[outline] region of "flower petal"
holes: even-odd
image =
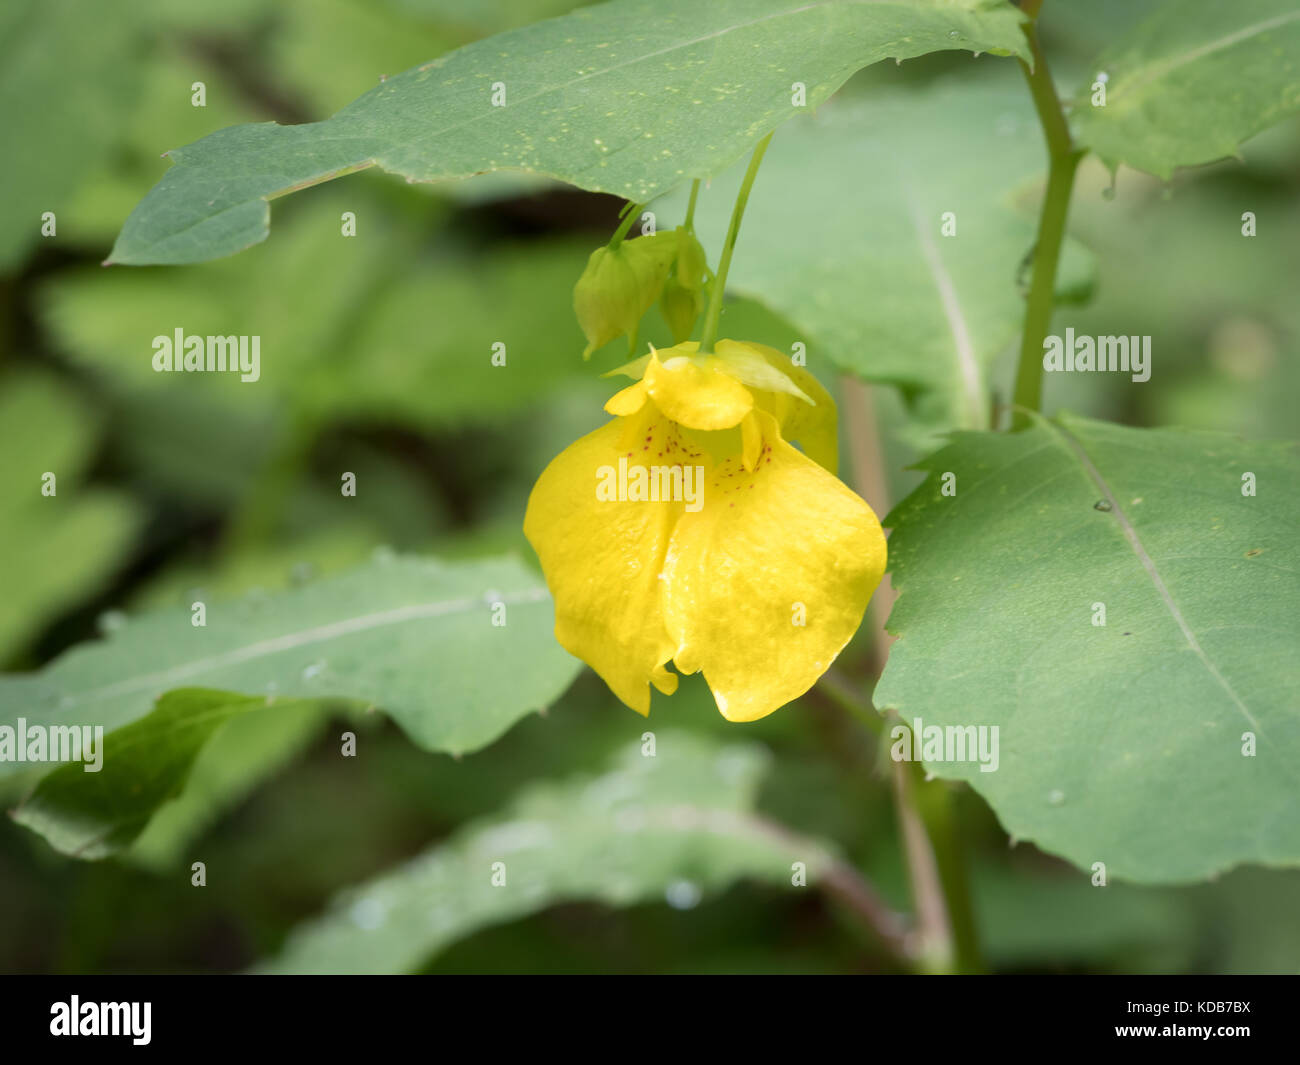
[[[647,395],[646,388],[643,382],[638,381],[632,385],[626,387],[618,392],[607,401],[604,408],[607,413],[620,417],[626,417],[636,414],[645,403]]]
[[[684,507],[682,501],[622,501],[598,497],[598,486],[619,478],[620,458],[632,467],[682,461],[676,430],[648,403],[634,419],[617,419],[578,440],[553,460],[540,477],[530,496],[523,529],[536,551],[556,604],[556,638],[565,649],[591,666],[622,701],[644,715],[650,711],[649,683],[671,695],[679,679],[664,668],[675,645],[665,629],[661,609],[661,570],[673,528]],[[640,446],[623,444],[631,430],[636,430]]]
[[[745,471],[753,471],[755,467],[764,444],[762,428],[756,414],[751,411],[741,423],[742,439],[742,464]]]
[[[658,355],[667,356],[676,349],[667,349],[652,356],[642,382],[651,398],[667,418],[693,429],[714,431],[737,426],[754,405],[754,398],[747,388],[731,376],[715,369],[700,366],[691,355],[674,355],[661,362]]]
[[[652,353],[648,353],[621,365],[600,375],[603,379],[620,375],[628,376],[638,381],[643,377],[647,365],[652,357]]]
[[[807,691],[853,636],[886,566],[886,545],[878,520],[866,503],[815,462],[782,440],[773,416],[756,411],[765,442],[754,472],[746,472],[738,454],[711,470],[701,511],[683,513],[673,534],[664,568],[664,620],[677,646],[673,658],[679,672],[702,670],[723,715],[734,722],[760,718]]]
[[[722,339],[715,345],[715,359],[718,369],[754,389],[788,394],[813,406],[816,401],[802,390],[789,371],[792,367],[790,360],[774,349],[761,345]]]
[[[834,399],[813,374],[803,367],[795,365],[787,355],[771,347],[747,342],[744,346],[761,356],[778,372],[789,378],[795,388],[809,400],[805,403],[782,391],[762,393],[756,396],[756,406],[776,417],[784,440],[798,443],[805,454],[834,475],[838,468],[838,442],[837,411]]]

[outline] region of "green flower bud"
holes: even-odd
[[[707,269],[707,260],[704,250],[695,235],[681,226],[676,231],[678,242],[676,264],[676,280],[684,288],[698,292],[703,286]]]
[[[659,297],[663,286],[671,272],[678,249],[675,231],[668,231],[649,235],[623,242],[620,247],[636,275],[644,301],[642,312],[649,309]]]
[[[674,344],[679,344],[690,338],[696,320],[704,307],[703,287],[707,268],[707,261],[703,248],[693,234],[684,227],[678,227],[671,236],[675,237],[675,268],[665,283],[660,301],[660,310],[672,333]]]
[[[574,310],[588,343],[583,358],[589,358],[592,352],[619,336],[635,332],[643,315],[660,296],[670,273],[676,253],[675,234],[670,232],[623,241],[614,247],[602,247],[593,252],[574,290]]]
[[[674,345],[679,344],[689,339],[697,319],[704,306],[704,299],[700,288],[690,288],[682,284],[676,272],[666,281],[660,301],[660,311],[671,330]]]
[[[621,251],[621,245],[617,248],[600,247],[593,252],[584,271],[574,288],[574,311],[588,343],[583,353],[584,359],[589,358],[592,352],[625,332],[639,320],[636,276]]]

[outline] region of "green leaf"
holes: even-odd
[[[146,715],[157,698],[175,688],[205,686],[276,697],[364,701],[385,710],[423,749],[460,754],[488,744],[528,712],[548,705],[569,685],[579,665],[554,642],[552,605],[539,578],[513,558],[447,564],[413,557],[383,557],[355,570],[273,595],[255,593],[233,603],[206,603],[206,626],[193,626],[190,608],[154,612],[126,621],[102,642],[77,647],[37,674],[0,677],[0,723],[13,723],[20,715],[43,724],[102,725],[107,733]]]
[[[182,863],[185,847],[224,814],[297,756],[320,733],[327,708],[314,701],[276,701],[269,703],[264,698],[254,699],[248,709],[265,708],[259,712],[234,714],[203,746],[194,759],[181,794],[156,810],[132,845],[129,856],[132,861],[158,872]],[[108,737],[111,750],[117,751],[117,735],[152,719],[152,715]]]
[[[1187,968],[1186,945],[1194,940],[1191,907],[1180,891],[1111,883],[1104,891],[1093,886],[1089,876],[1063,875],[1056,868],[1035,872],[1025,868],[1014,871],[987,866],[975,868],[972,888],[983,954],[990,963],[1001,969],[1052,969],[1067,965],[1144,972],[1178,972]]]
[[[434,11],[411,10],[414,5],[358,3],[354,0],[285,0],[279,6],[277,31],[271,36],[269,61],[272,69],[310,103],[312,115],[327,114],[346,105],[359,94],[372,88],[386,76],[464,42],[464,38],[429,24],[428,17],[444,5],[433,5]]]
[[[552,387],[581,373],[582,336],[572,313],[572,288],[591,250],[588,241],[550,240],[506,244],[474,252],[450,246],[436,260],[416,262],[415,229],[398,213],[358,196],[326,195],[300,207],[279,239],[237,261],[206,264],[190,270],[106,272],[98,268],[55,277],[41,290],[42,320],[64,348],[81,363],[112,376],[123,390],[152,390],[194,405],[199,396],[243,423],[291,405],[311,413],[408,422],[424,426],[477,423],[535,405]],[[180,328],[189,336],[260,336],[260,378],[250,384],[229,373],[184,374],[154,371],[152,340]],[[357,237],[341,237],[339,217],[345,209],[358,213]],[[493,360],[503,343],[504,366]]]
[[[414,3],[404,0],[281,0],[277,5],[277,28],[271,40],[270,65],[309,100],[315,112],[327,113],[342,107],[392,72],[420,63],[431,56],[488,35],[566,13],[584,4],[573,0],[448,0]]]
[[[133,59],[132,21],[125,17],[97,17],[95,32],[85,32],[86,19],[95,17],[80,0],[9,0],[0,7],[0,41],[3,49],[0,64],[0,158],[5,160],[4,196],[0,198],[0,273],[8,273],[41,237],[44,212],[55,214],[56,234],[45,239],[58,241],[58,217],[79,187],[107,156],[121,112],[129,107],[137,88],[137,65]]]
[[[350,345],[353,327],[364,322],[370,304],[395,278],[389,260],[408,265],[414,242],[390,212],[361,210],[365,222],[354,239],[340,236],[340,212],[362,206],[327,196],[305,205],[292,221],[288,239],[262,249],[240,263],[213,263],[192,271],[109,272],[95,268],[58,275],[40,292],[44,324],[72,356],[96,369],[110,373],[126,387],[199,393],[249,419],[273,410],[276,399],[291,391],[302,402],[335,384],[350,362],[363,360],[365,353]],[[153,370],[154,336],[169,336],[179,327],[188,335],[259,335],[261,362],[259,380],[245,383],[234,373],[178,374]],[[329,373],[308,372],[327,364]]]
[[[94,741],[95,758],[85,755],[85,762],[69,762],[43,777],[31,795],[11,815],[15,821],[43,835],[58,852],[84,859],[101,859],[133,843],[160,806],[179,794],[201,747],[230,719],[269,704],[267,697],[246,697],[220,691],[182,689],[163,696],[151,714]]]
[[[414,970],[445,947],[479,929],[503,923],[562,902],[589,900],[620,907],[661,900],[685,907],[743,877],[789,886],[793,861],[806,862],[810,886],[836,861],[822,844],[785,833],[751,813],[767,757],[764,749],[749,743],[720,746],[689,733],[659,732],[655,757],[644,757],[638,744],[624,751],[610,770],[597,778],[579,777],[558,784],[533,786],[498,820],[470,824],[405,865],[341,895],[325,913],[294,931],[281,954],[259,967],[273,973],[404,972]],[[494,863],[504,863],[504,886],[493,885]]]
[[[81,484],[79,478],[93,454],[96,427],[88,412],[50,378],[33,374],[10,374],[0,391],[0,539],[0,659],[7,657],[60,612],[98,590],[121,557],[139,521],[135,508],[123,496]],[[45,474],[54,474],[54,495],[42,494]]]
[[[129,264],[193,262],[232,254],[266,238],[271,198],[374,165],[417,181],[439,181],[497,169],[530,171],[641,202],[693,177],[710,176],[742,154],[753,142],[797,111],[795,82],[803,83],[809,108],[826,100],[855,70],[889,57],[904,58],[954,48],[1025,55],[1020,12],[999,0],[915,0],[816,2],[793,0],[617,0],[479,41],[391,78],[325,122],[284,127],[269,123],[228,128],[169,154],[176,164],[130,215],[109,260]],[[504,106],[493,106],[493,93],[504,89]]]
[[[155,22],[151,27],[161,38],[148,54],[132,61],[139,88],[130,102],[124,100],[97,135],[106,137],[112,149],[99,167],[89,171],[90,158],[74,168],[83,175],[73,196],[59,203],[58,230],[60,241],[94,248],[100,257],[114,240],[123,219],[138,201],[140,188],[157,181],[170,165],[160,155],[160,144],[183,144],[220,127],[267,118],[266,112],[253,105],[243,94],[237,77],[212,57],[197,55],[182,32],[160,29]],[[203,108],[190,105],[193,83],[201,80],[207,90]],[[79,36],[101,50],[105,47],[93,35],[83,33]],[[133,14],[147,21],[156,16],[134,9]]]
[[[1250,444],[1219,434],[1130,429],[1061,414],[1016,435],[963,434],[922,464],[931,477],[888,517],[892,578],[900,595],[887,627],[897,636],[876,695],[876,704],[930,727],[998,726],[1001,764],[985,773],[976,762],[926,760],[932,772],[965,780],[991,803],[1008,832],[1087,869],[1103,861],[1110,877],[1143,882],[1177,882],[1204,878],[1242,862],[1300,864],[1300,819],[1295,816],[1300,757],[1294,654],[1300,635],[1296,495],[1300,463],[1291,444]],[[1242,495],[1245,473],[1256,477],[1258,495]],[[942,495],[943,473],[955,474],[955,495]],[[1244,734],[1255,736],[1256,755],[1243,756]],[[1105,606],[1105,626],[1095,624],[1098,603]]]
[[[867,380],[897,385],[911,402],[921,439],[954,427],[981,428],[987,424],[987,370],[1018,332],[1025,302],[1017,281],[1036,234],[1034,219],[1013,204],[1013,192],[1044,169],[1045,156],[1041,133],[1025,88],[1012,71],[995,70],[921,90],[873,91],[864,99],[836,98],[816,115],[789,123],[772,142],[748,205],[730,277],[731,287],[766,304],[803,332],[810,367],[826,360]],[[739,174],[732,174],[702,193],[696,219],[707,248],[720,247]],[[1078,245],[1067,244],[1060,285],[1063,292],[1087,290],[1092,263]],[[952,212],[956,235],[943,235],[945,212]],[[734,336],[723,316],[722,336]]]
[[[1236,154],[1242,141],[1300,109],[1300,11],[1293,0],[1256,0],[1228,4],[1215,0],[1171,0],[1100,56],[1093,74],[1074,100],[1073,123],[1079,143],[1097,153],[1113,170],[1120,162],[1168,179],[1176,167],[1198,165]],[[1105,73],[1106,105],[1092,106],[1092,85],[1098,73]]]
[[[1299,170],[1292,159],[1299,143],[1293,131],[1277,127],[1252,142],[1250,167],[1222,163],[1209,172],[1186,173],[1171,186],[1136,171],[1120,180],[1112,201],[1097,194],[1111,181],[1100,160],[1086,160],[1079,173],[1071,224],[1106,265],[1105,282],[1088,311],[1057,313],[1054,333],[1073,326],[1076,335],[1123,334],[1148,336],[1160,362],[1159,387],[1135,386],[1123,374],[1051,374],[1045,383],[1045,406],[1098,414],[1122,409],[1130,422],[1230,432],[1252,439],[1300,439],[1300,303],[1294,299],[1300,202],[1293,184],[1268,181],[1259,159],[1265,143],[1286,150],[1287,175]],[[1261,223],[1256,237],[1243,238],[1241,216],[1246,203]]]

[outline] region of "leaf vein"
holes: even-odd
[[[1237,708],[1262,738],[1264,731],[1255,717],[1201,646],[1167,587],[1156,566],[1115,494],[1079,440],[1065,428],[1053,422],[1043,421],[1058,434],[1077,459],[1087,475],[1103,494],[1110,507],[1110,512],[1138,560],[1188,644],[1211,675],[1227,694]]]

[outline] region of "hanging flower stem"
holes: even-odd
[[[688,232],[693,232],[694,228],[693,221],[701,183],[699,179],[695,179],[692,184],[687,210],[683,225]]]
[[[1046,60],[1038,41],[1036,19],[1043,0],[1027,0],[1021,6],[1034,20],[1025,26],[1034,66],[1020,62],[1045,136],[1049,155],[1049,173],[1032,260],[1032,275],[1026,309],[1013,401],[1020,410],[1014,415],[1013,428],[1028,425],[1029,418],[1025,411],[1037,411],[1041,407],[1043,342],[1049,327],[1054,307],[1056,278],[1075,173],[1084,152],[1074,145]]]
[[[716,277],[712,285],[699,351],[704,353],[711,352],[716,342],[725,285],[741,222],[753,183],[764,155],[772,136],[770,132],[756,146],[735,201]]]
[[[624,209],[623,220],[611,238],[608,245],[611,249],[616,248],[620,245],[633,225],[640,216],[644,204],[633,204],[629,200]]]

